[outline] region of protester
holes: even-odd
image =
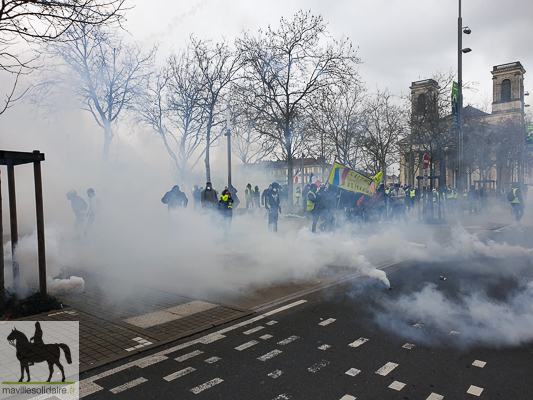
[[[514,183],[511,188],[507,195],[507,199],[511,205],[513,210],[515,214],[516,223],[520,224],[520,221],[523,216],[524,212],[524,202],[520,188],[518,183]]]
[[[315,184],[311,184],[309,191],[307,195],[307,210],[310,214],[312,221],[312,233],[316,233],[316,227],[319,220],[320,215],[320,211],[319,200],[317,193],[318,188]]]
[[[167,204],[168,210],[170,211],[179,207],[187,208],[188,200],[184,192],[180,190],[178,185],[175,185],[170,191],[166,192],[163,198],[161,199],[162,203]]]
[[[217,193],[212,187],[211,182],[207,182],[206,187],[201,193],[200,199],[201,203],[202,210],[206,211],[210,211],[215,209],[216,205],[218,202],[218,198]]]
[[[261,194],[261,192],[258,186],[256,185],[254,189],[253,194],[254,205],[256,208],[260,208],[261,202],[260,198]]]
[[[277,232],[278,216],[281,212],[279,184],[275,182],[271,186],[273,187],[266,196],[265,199],[265,207],[268,213],[268,230],[275,233]]]
[[[199,210],[201,207],[201,194],[202,192],[200,188],[196,185],[194,185],[192,192],[193,202],[194,206],[194,210]]]
[[[253,192],[252,187],[250,183],[248,183],[245,189],[245,193],[246,209],[253,208]]]
[[[405,210],[405,199],[406,195],[404,190],[400,188],[400,184],[396,183],[390,193],[390,196],[392,204],[392,210],[389,219],[392,220],[394,216],[399,222],[402,217],[405,222],[409,222],[408,221]]]
[[[226,234],[228,233],[231,226],[232,218],[233,205],[234,201],[232,197],[231,191],[227,189],[224,189],[217,204],[217,207],[221,217],[221,224]]]
[[[87,209],[87,203],[79,196],[77,194],[75,190],[70,190],[66,195],[67,199],[71,202],[71,206],[76,218],[74,225],[76,236],[79,237],[81,236],[82,225],[83,225],[85,218],[85,212]]]
[[[94,189],[90,188],[87,190],[88,202],[88,207],[87,218],[88,218],[85,230],[85,237],[87,237],[88,232],[95,220],[98,213],[100,213],[102,206],[102,202],[100,198],[96,197]]]

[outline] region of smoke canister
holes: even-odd
[[[446,280],[446,277],[444,276],[439,276],[439,279],[442,280]]]

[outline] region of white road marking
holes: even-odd
[[[196,356],[204,353],[203,351],[197,350],[179,357],[175,358],[176,361],[181,362]]]
[[[395,381],[388,386],[390,388],[398,391],[402,390],[405,386],[407,384],[397,381]]]
[[[272,338],[273,336],[269,334],[264,334],[266,335],[260,336],[260,339],[265,340]]]
[[[249,335],[265,328],[262,326],[258,326],[254,328],[247,331],[243,332],[245,335]]]
[[[266,313],[262,315],[266,316],[269,316],[280,312],[293,307],[303,304],[307,302],[307,300],[300,300],[282,307]]]
[[[359,374],[361,371],[355,368],[351,368],[350,370],[346,371],[346,373],[344,374],[346,374],[353,377]]]
[[[258,341],[253,340],[236,347],[235,350],[241,351],[253,346],[259,343]]]
[[[322,345],[317,348],[321,350],[326,350],[331,347],[330,345],[326,344]]]
[[[284,373],[280,370],[276,370],[268,374],[268,376],[273,378],[275,379],[282,375]]]
[[[308,369],[309,372],[315,373],[321,369],[329,364],[329,361],[323,360],[322,361],[316,364],[315,364],[309,368]]]
[[[168,359],[168,357],[166,356],[159,356],[155,355],[157,356],[146,357],[137,361],[135,365],[140,368],[145,368],[152,365],[157,363]]]
[[[383,376],[385,376],[388,374],[398,366],[398,364],[390,362],[389,362],[375,372],[377,373],[376,374]]]
[[[257,359],[261,361],[265,361],[274,357],[282,353],[282,351],[276,349],[264,355],[257,358]]]
[[[454,331],[453,330],[448,334],[453,336],[457,335],[460,335],[460,332]]]
[[[484,389],[473,385],[471,385],[467,392],[469,394],[476,396],[480,396]]]
[[[350,347],[358,347],[367,342],[369,339],[364,338],[360,338],[358,339],[352,343],[349,344]]]
[[[220,359],[222,358],[214,356],[216,357],[212,357],[205,360],[206,363],[211,364],[212,364],[220,360],[222,360]]]
[[[417,328],[421,328],[425,325],[423,324],[418,323],[416,324],[415,324],[411,327]]]
[[[407,343],[403,345],[402,348],[409,349],[411,349],[415,347],[415,345],[413,344]]]
[[[117,394],[134,387],[138,385],[148,381],[148,380],[142,377],[139,378],[132,381],[117,387],[109,390],[114,394]]]
[[[425,400],[441,400],[445,397],[443,396],[435,393],[431,393],[429,397]]]
[[[276,344],[282,345],[286,345],[298,339],[300,337],[296,336],[290,336],[290,337],[279,342]]]
[[[219,378],[216,378],[212,380],[196,387],[190,390],[192,392],[195,394],[199,394],[201,392],[214,386],[223,382],[223,380]]]
[[[272,320],[268,322],[265,324],[271,326],[277,323],[279,322],[275,320]]]
[[[272,400],[287,400],[291,399],[291,396],[287,394],[281,394],[279,395]]]
[[[169,382],[173,380],[181,377],[195,371],[197,369],[190,367],[184,369],[171,374],[167,376],[163,377],[163,379]]]
[[[104,389],[93,382],[98,380],[115,374],[133,367],[147,358],[155,356],[164,356],[194,345],[201,343],[209,336],[218,335],[219,339],[225,333],[229,332],[258,321],[264,319],[267,314],[263,314],[245,321],[235,324],[206,336],[166,349],[147,357],[124,364],[80,381],[80,398],[88,396]],[[271,311],[267,315],[272,315],[307,302],[306,300],[301,300]]]
[[[325,326],[330,324],[336,321],[337,320],[333,318],[329,318],[329,319],[323,321],[318,324],[321,326]]]
[[[356,397],[349,395],[345,395],[339,400],[356,400]]]
[[[475,360],[472,364],[472,365],[477,367],[482,368],[486,365],[486,362],[478,360]]]
[[[214,333],[216,334],[211,334],[204,337],[200,339],[200,343],[205,344],[209,344],[218,340],[225,338],[226,336],[220,334]]]

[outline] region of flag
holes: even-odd
[[[310,178],[309,182],[318,186],[319,188],[322,183],[314,174],[311,171]]]
[[[371,188],[371,184],[376,182],[373,179],[359,173],[335,162],[333,166],[327,181],[330,185],[337,186],[343,189],[371,196],[374,192]]]
[[[298,183],[299,181],[298,174],[300,173],[300,169],[298,169],[295,174],[295,176],[294,183]]]
[[[372,183],[370,185],[370,189],[372,193],[373,194],[374,194],[382,179],[382,171],[379,172],[379,173],[375,175],[372,179]]]

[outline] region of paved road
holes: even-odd
[[[355,399],[510,399],[517,400],[533,398],[533,383],[529,377],[533,366],[531,338],[533,333],[528,311],[517,310],[517,303],[531,298],[526,285],[532,278],[530,260],[525,256],[514,257],[512,248],[505,247],[505,255],[500,258],[494,254],[453,262],[411,263],[408,268],[388,274],[394,289],[389,291],[377,280],[361,279],[312,294],[267,313],[168,346],[82,375],[82,391],[87,399],[233,399],[237,400],[308,399],[350,400]],[[499,242],[516,240],[527,244],[528,230],[513,228],[488,233],[490,238]],[[517,330],[522,335],[515,339]]]

